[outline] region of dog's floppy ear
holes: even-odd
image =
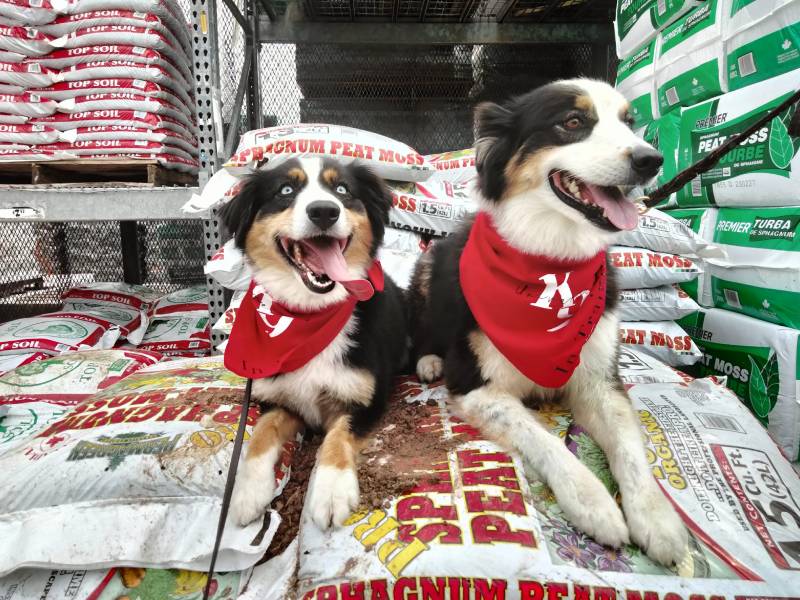
[[[378,245],[383,241],[384,227],[388,222],[389,212],[392,206],[392,196],[385,182],[370,169],[362,165],[352,165],[351,172],[357,187],[354,195],[363,202],[373,231],[373,235]]]
[[[244,251],[246,236],[254,220],[261,202],[261,180],[257,173],[246,178],[242,183],[238,192],[235,197],[220,209],[219,216],[226,229],[232,233],[237,247]]]
[[[487,199],[498,200],[502,194],[505,187],[505,167],[512,157],[514,152],[514,131],[513,112],[504,106],[486,101],[475,108],[474,125],[476,163],[481,191]]]

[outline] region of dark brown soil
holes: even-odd
[[[293,454],[290,478],[282,493],[273,501],[272,506],[280,515],[282,520],[262,562],[282,553],[297,536],[308,483],[314,466],[317,452],[322,440],[320,435],[313,435],[307,432],[302,444]]]
[[[409,404],[399,399],[393,399],[387,412],[375,430],[367,445],[361,452],[361,460],[359,466],[359,479],[362,507],[369,509],[388,505],[390,499],[411,491],[420,484],[433,483],[438,480],[433,472],[436,466],[447,462],[447,453],[454,443],[443,437],[439,417],[439,408],[435,402],[424,404]]]
[[[459,440],[448,440],[443,437],[438,405],[432,401],[427,404],[409,404],[398,398],[393,398],[386,413],[361,451],[359,463],[360,509],[370,509],[388,505],[390,499],[412,491],[416,486],[438,482],[435,469],[447,469],[448,452]],[[297,535],[306,492],[322,436],[307,433],[302,445],[293,455],[290,480],[280,496],[273,501],[272,506],[281,515],[282,521],[262,562],[282,553]]]

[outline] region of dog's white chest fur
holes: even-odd
[[[470,346],[476,356],[483,378],[489,382],[489,386],[519,398],[533,398],[544,401],[554,400],[563,388],[547,388],[537,385],[520,372],[495,346],[481,330],[471,333],[469,340]],[[605,313],[581,351],[581,363],[567,383],[565,387],[583,387],[590,383],[594,377],[604,381],[613,370],[615,357],[616,339],[618,332],[618,321],[614,313]]]
[[[323,403],[332,404],[368,404],[374,392],[374,377],[365,369],[355,369],[348,365],[345,360],[348,352],[355,342],[351,337],[357,326],[357,317],[353,315],[342,330],[332,342],[315,357],[300,369],[271,378],[260,379],[253,382],[253,396],[259,399],[279,405],[297,414],[311,427],[323,427],[326,416]]]

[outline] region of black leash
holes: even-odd
[[[245,430],[251,399],[252,379],[247,378],[242,409],[232,451],[223,497],[220,515],[217,528],[215,544],[212,552],[210,565],[207,574],[207,580],[203,594],[203,600],[208,600],[216,562],[220,547],[236,477],[237,469],[242,448]]]
[[[800,100],[800,89],[779,105],[764,115],[744,131],[733,135],[716,149],[694,164],[680,172],[669,181],[649,194],[638,199],[646,208],[645,212],[681,188],[696,177],[714,167],[721,158],[735,146],[750,136],[782,112]],[[798,131],[791,131],[800,128],[800,122],[795,122],[800,119],[800,111],[796,111],[790,127],[791,134],[798,135]]]

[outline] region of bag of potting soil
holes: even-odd
[[[54,355],[81,350],[100,349],[108,349],[114,346],[120,335],[120,330],[116,325],[99,316],[66,310],[62,312],[47,313],[36,317],[24,318],[0,324],[0,355],[28,354],[36,351]]]
[[[644,248],[652,251],[687,256],[714,257],[721,257],[724,253],[712,244],[711,238],[705,239],[684,224],[677,220],[669,213],[663,212],[657,209],[652,209],[638,217],[638,226],[634,229],[620,232],[615,239],[617,245]]]
[[[428,181],[447,182],[452,184],[463,185],[471,182],[477,177],[475,153],[474,148],[468,148],[463,150],[433,154],[424,157],[430,162],[437,171],[429,177]]]
[[[664,363],[650,354],[638,350],[634,345],[619,345],[618,356],[618,371],[621,381],[627,385],[646,383],[678,383],[691,381],[691,377]]]
[[[411,183],[389,182],[389,188],[394,202],[389,215],[389,225],[394,228],[416,233],[440,237],[448,235],[454,231],[476,210],[477,206],[472,194],[470,184],[462,186],[435,182]]]
[[[734,90],[800,68],[800,5],[796,2],[769,0],[752,0],[748,2],[740,0],[734,0],[726,14],[726,64],[729,89]]]
[[[377,428],[373,441],[361,454],[362,505],[341,527],[321,532],[311,521],[308,501],[300,525],[294,586],[278,588],[258,600],[301,598],[308,600],[445,599],[578,600],[740,598],[787,598],[800,584],[792,514],[800,514],[795,500],[800,494],[798,478],[765,431],[729,391],[710,380],[626,385],[646,440],[646,458],[663,492],[675,503],[690,533],[685,555],[673,570],[654,564],[634,545],[611,550],[571,527],[548,486],[515,455],[490,442],[454,416],[445,393],[433,398],[426,390],[393,403],[394,416]],[[541,422],[616,495],[618,491],[602,450],[565,410],[546,406],[540,412]],[[774,514],[786,515],[782,522],[766,518]]]
[[[713,241],[727,251],[727,259],[708,260],[707,271],[714,306],[742,313],[765,321],[800,329],[800,207],[749,209],[719,208]]]
[[[619,321],[619,339],[621,344],[631,346],[644,353],[649,355],[670,366],[683,368],[696,363],[703,357],[702,353],[689,335],[675,321]]]
[[[657,287],[667,284],[681,283],[694,280],[703,270],[700,264],[694,259],[673,254],[656,252],[642,248],[619,246],[611,246],[608,250],[609,273],[615,280],[617,287],[624,290]]]
[[[753,412],[767,427],[778,444],[791,460],[797,460],[800,446],[800,407],[798,371],[798,345],[800,341],[800,331],[769,323],[722,309],[704,309],[679,320],[679,324],[690,334],[704,355],[703,359],[687,370],[690,374],[725,376],[727,385]]]
[[[252,276],[252,271],[245,259],[244,255],[235,244],[233,239],[225,243],[204,266],[204,273],[211,277],[224,287],[234,290],[246,290],[249,286]]]
[[[170,293],[164,296],[157,301],[153,309],[153,314],[157,316],[166,314],[179,313],[199,312],[208,313],[208,292],[205,285],[199,285],[188,288],[181,289]]]
[[[358,162],[369,167],[380,177],[402,181],[420,181],[426,179],[435,172],[433,166],[415,150],[403,143],[378,134],[344,126],[320,124],[300,124],[291,126],[268,128],[250,131],[242,135],[238,149],[224,166],[234,174],[245,174],[255,169],[274,165],[296,156],[329,157],[345,162]]]
[[[665,211],[669,216],[682,223],[698,235],[698,237],[706,242],[712,242],[714,238],[714,231],[718,208],[699,208],[691,209],[687,208]],[[714,305],[711,298],[710,285],[706,272],[703,272],[694,280],[678,284],[689,296],[702,306],[710,307]],[[704,264],[704,269],[710,268]],[[723,252],[725,249],[720,247]]]
[[[75,352],[26,363],[0,376],[0,454],[4,454],[27,440],[51,423],[61,418],[79,403],[98,391],[114,384],[143,368],[154,364],[160,360],[160,355],[136,350],[112,350]]]
[[[420,256],[428,247],[419,236],[409,231],[387,228],[383,243],[378,251],[378,258],[384,272],[390,276],[401,288],[407,288],[409,284],[417,261]]]
[[[614,25],[617,51],[617,55],[622,59],[628,58],[640,47],[654,38],[660,30],[696,5],[699,0],[617,0],[616,16]]]
[[[169,598],[180,598],[186,600],[197,600],[201,598],[207,579],[206,572],[177,569],[161,569],[130,567],[120,567],[109,569],[80,570],[46,569],[21,569],[0,579],[0,597],[12,600],[117,600],[135,599],[142,600],[165,600]],[[235,600],[243,598],[240,594],[247,584],[251,569],[242,571],[222,573],[216,572],[209,587],[209,600]]]
[[[206,569],[214,541],[220,505],[241,407],[244,380],[226,370],[221,359],[192,359],[163,363],[144,369],[97,393],[17,448],[0,456],[0,470],[4,475],[4,484],[0,490],[0,574],[5,575],[24,566],[57,569],[99,569],[113,566]],[[228,521],[217,564],[220,572],[248,569],[263,556],[281,520],[277,512],[269,511],[265,518],[245,527]],[[285,486],[294,441],[285,446],[275,477],[278,490]],[[255,406],[247,418],[246,440],[259,414]]]
[[[194,355],[207,355],[211,347],[209,318],[207,314],[202,314],[195,312],[187,313],[174,313],[158,316],[153,318],[143,339],[138,347],[166,354],[175,353],[182,354],[188,352]]]
[[[663,154],[664,160],[654,184],[644,189],[638,188],[631,193],[634,198],[641,190],[641,194],[647,194],[669,181],[677,174],[678,149],[680,136],[680,115],[676,110],[664,116],[646,124],[641,133],[641,138]],[[673,193],[668,197],[656,206],[663,208],[677,206],[676,194]]]
[[[620,321],[664,321],[673,320],[695,312],[700,306],[684,291],[676,285],[666,285],[655,288],[646,288],[635,290],[622,290],[618,291],[617,312]]]
[[[724,57],[724,44],[722,32],[725,0],[707,0],[666,28],[658,37],[656,67],[656,89],[658,109],[661,116],[682,106],[689,106],[727,91]]]
[[[101,318],[116,326],[120,332],[120,339],[126,339],[133,345],[140,343],[149,325],[149,319],[146,313],[131,307],[117,306],[90,301],[79,301],[75,300],[65,304],[65,309],[77,313],[91,315]]]
[[[23,354],[7,355],[0,357],[0,376],[17,368],[17,367],[50,357],[49,354],[41,352],[32,352],[34,353]]]
[[[678,204],[682,207],[717,205],[722,206],[783,206],[800,205],[800,138],[790,134],[789,127],[795,108],[790,107],[723,156],[717,165],[694,179],[677,193]],[[682,170],[697,162],[722,144],[732,135],[742,131],[769,111],[780,104],[800,87],[800,69],[726,94],[683,110],[681,122],[678,169]]]
[[[617,69],[616,88],[630,103],[629,111],[634,121],[634,128],[638,129],[648,125],[654,120],[655,92],[655,39],[639,49],[630,57],[620,62]]]

